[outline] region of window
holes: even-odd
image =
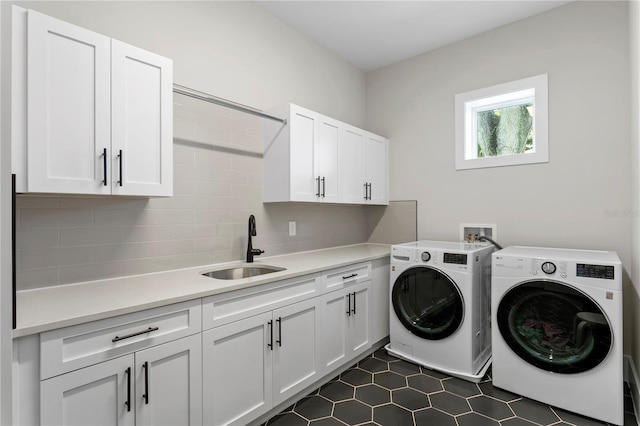
[[[460,94],[455,96],[456,121],[456,170],[465,169],[548,162],[547,74],[537,76]]]

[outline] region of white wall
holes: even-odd
[[[41,12],[174,59],[174,79],[176,83],[261,109],[265,109],[291,102],[363,128],[365,113],[365,89],[363,73],[348,63],[281,22],[256,3],[241,1],[44,1],[40,2],[16,1],[15,4]]]
[[[630,274],[633,285],[630,289],[629,296],[631,308],[630,317],[631,326],[635,331],[631,346],[631,353],[637,371],[640,371],[640,339],[637,335],[637,330],[640,330],[640,204],[640,120],[639,116],[640,110],[640,3],[632,0],[629,4],[630,65],[631,97],[631,153],[630,157],[631,163],[631,182],[632,218],[631,239],[632,247],[631,270]]]
[[[11,180],[10,167],[11,149],[10,138],[11,132],[10,119],[11,79],[10,64],[11,24],[11,4],[6,2],[0,2],[0,205],[2,209],[0,213],[0,424],[5,425],[11,424],[12,414],[12,343],[11,333],[12,325],[12,296],[11,239]]]
[[[514,244],[542,246],[616,250],[628,272],[631,266],[631,228],[629,123],[628,2],[574,2],[567,5],[372,72],[367,73],[367,127],[390,138],[390,190],[392,199],[418,198],[419,238],[457,240],[460,222],[496,223],[500,243],[505,246]],[[455,94],[548,72],[549,90],[549,163],[541,164],[457,171],[454,167],[454,98]]]

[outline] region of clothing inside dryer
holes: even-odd
[[[511,349],[524,360],[544,370],[560,373],[571,374],[586,371],[598,365],[605,359],[611,348],[612,342],[611,328],[604,314],[590,297],[565,284],[552,281],[533,281],[518,285],[505,294],[498,307],[497,320],[500,332]]]
[[[417,267],[406,270],[399,276],[394,284],[391,297],[394,310],[401,323],[412,333],[425,339],[436,340],[442,339],[454,333],[459,327],[462,322],[464,309],[463,299],[455,283],[447,276],[438,270],[428,267]]]

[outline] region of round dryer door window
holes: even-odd
[[[391,297],[393,308],[397,317],[408,331],[424,339],[437,340],[445,338],[454,333],[462,323],[464,308],[463,299],[456,285],[448,276],[437,270],[429,267],[415,267],[404,271],[397,279],[394,284]]]
[[[531,281],[516,286],[506,293],[500,302],[497,311],[497,323],[500,333],[507,344],[520,358],[541,369],[557,373],[572,374],[588,371],[601,363],[607,356],[612,346],[612,330],[607,318],[599,307],[589,296],[574,288],[563,283],[551,281]]]

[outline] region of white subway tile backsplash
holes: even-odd
[[[245,258],[247,239],[247,221],[250,214],[256,215],[257,234],[253,246],[265,250],[267,256],[362,242],[367,240],[366,212],[363,207],[296,203],[262,204],[262,159],[261,122],[259,118],[176,94],[174,101],[174,197],[157,198],[19,195],[17,201],[18,289],[25,289],[240,260]],[[288,220],[297,220],[297,236],[288,237]]]
[[[20,267],[22,270],[62,266],[89,264],[93,262],[93,248],[81,247],[62,247],[60,248],[34,249],[20,250],[18,252],[20,263]]]

